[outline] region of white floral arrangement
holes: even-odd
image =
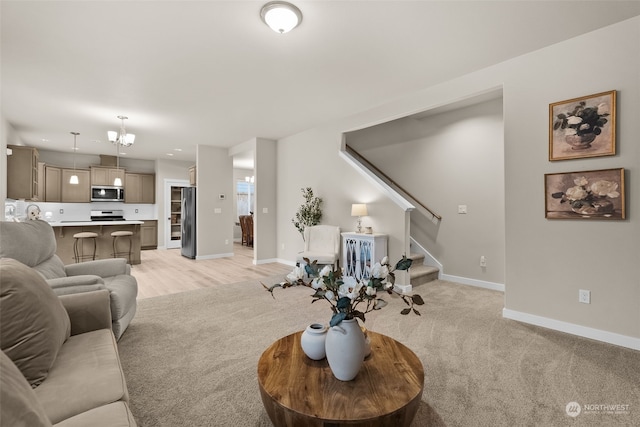
[[[400,312],[405,315],[412,312],[420,316],[420,312],[413,306],[423,305],[424,301],[420,295],[406,295],[394,290],[395,278],[394,270],[408,270],[413,262],[404,256],[393,269],[390,268],[388,257],[384,257],[382,261],[373,265],[370,271],[369,278],[361,280],[351,276],[342,277],[341,271],[336,271],[330,266],[324,266],[320,271],[316,260],[312,262],[305,257],[306,266],[302,267],[296,266],[283,282],[270,286],[263,285],[274,297],[273,292],[276,287],[306,286],[314,290],[312,303],[322,299],[330,304],[333,313],[329,326],[335,326],[344,320],[359,318],[364,322],[366,314],[374,310],[378,310],[386,306],[387,302],[378,295],[382,293],[399,295],[408,306]],[[306,276],[310,277],[308,281],[304,281]]]

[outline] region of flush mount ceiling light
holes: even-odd
[[[108,131],[108,140],[112,143],[117,143],[125,147],[128,147],[134,144],[135,136],[136,135],[127,133],[125,128],[124,121],[129,118],[125,116],[117,116],[121,121],[121,127],[119,133],[115,131]]]
[[[282,1],[272,1],[263,6],[260,12],[261,19],[274,31],[282,34],[290,31],[298,26],[302,20],[302,13],[297,7],[290,3]]]

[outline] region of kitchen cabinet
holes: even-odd
[[[77,169],[61,169],[61,202],[66,203],[87,203],[91,202],[90,177],[91,175],[89,170]],[[70,184],[69,181],[70,177],[75,174],[78,176],[79,184]]]
[[[155,204],[155,174],[125,173],[125,203],[138,203]]]
[[[45,196],[45,166],[46,166],[44,162],[38,162],[38,188],[37,193],[39,197],[40,201],[46,201]]]
[[[106,167],[98,166],[91,166],[91,185],[113,186],[115,178],[120,178],[121,182],[125,183],[125,170],[121,168]]]
[[[153,220],[146,220],[140,227],[140,231],[141,249],[145,250],[148,249],[157,249],[157,221]]]
[[[44,167],[44,180],[43,178],[44,186],[43,197],[45,202],[62,202],[62,169],[58,167],[46,165]]]
[[[7,197],[13,199],[21,199],[39,201],[39,182],[38,184],[39,176],[38,172],[39,162],[39,154],[37,148],[21,146],[9,145],[6,147],[12,150],[12,154],[7,156]]]
[[[343,246],[342,249],[344,276],[350,276],[354,277],[358,280],[369,278],[372,266],[377,262],[380,262],[387,254],[387,235],[383,234],[366,234],[351,232],[341,233]]]
[[[196,165],[189,167],[189,181],[191,186],[196,186]]]

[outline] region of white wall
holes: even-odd
[[[343,133],[347,128],[345,123],[338,122],[298,134],[278,141],[277,156],[278,174],[277,180],[278,210],[277,226],[278,234],[278,257],[283,263],[295,264],[296,254],[304,249],[304,242],[302,237],[291,221],[303,201],[301,188],[311,187],[315,195],[323,199],[321,223],[340,227],[342,231],[355,231],[357,219],[350,216],[352,203],[367,203],[369,216],[363,219],[363,226],[371,226],[376,233],[384,233],[389,235],[389,252],[394,262],[407,252],[404,243],[404,212],[395,205],[389,202],[382,190],[371,186],[369,180],[352,168],[338,155]]]
[[[197,246],[196,259],[204,259],[231,256],[233,252],[233,228],[235,221],[233,204],[235,200],[232,196],[235,188],[233,181],[233,162],[226,148],[219,148],[198,144],[197,149],[197,207],[196,214]],[[223,200],[219,198],[220,193],[226,195]]]
[[[505,235],[505,313],[513,318],[521,314],[523,320],[640,349],[640,206],[640,148],[636,140],[640,132],[640,51],[632,40],[640,40],[640,18],[634,18],[432,87],[362,113],[280,140],[278,146],[278,246],[280,259],[294,259],[303,242],[290,221],[301,201],[299,187],[311,186],[317,194],[325,199],[325,222],[350,228],[349,205],[355,201],[367,202],[371,206],[369,218],[375,229],[392,234],[391,256],[399,255],[393,237],[403,234],[398,225],[404,219],[377,190],[337,157],[340,134],[454,102],[472,95],[503,87],[504,105]],[[548,162],[548,107],[550,103],[614,89],[618,91],[617,156],[557,162]],[[627,169],[627,199],[628,219],[623,221],[549,220],[544,218],[544,173],[601,169],[623,167]],[[587,305],[578,302],[578,288],[591,290],[592,302]]]
[[[258,263],[273,262],[277,257],[277,228],[276,224],[277,212],[276,186],[278,170],[276,156],[276,141],[257,137],[255,147],[255,175],[256,205],[254,211],[254,227],[256,231],[254,237],[254,262]]]
[[[504,179],[504,159],[502,97],[471,106],[421,118],[407,118],[379,126],[376,134],[386,134],[387,145],[371,149],[367,143],[370,138],[366,134],[358,139],[357,134],[349,135],[348,143],[386,174],[433,211],[442,216],[443,220],[437,225],[416,210],[411,215],[411,235],[440,262],[446,275],[504,285],[505,258]],[[458,205],[466,205],[467,214],[458,215]],[[488,265],[484,268],[480,266],[480,256],[484,256]]]

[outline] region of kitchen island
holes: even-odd
[[[74,234],[82,232],[94,232],[98,234],[96,241],[96,260],[103,259],[112,258],[113,248],[113,239],[110,234],[115,231],[132,231],[133,235],[131,236],[132,242],[131,265],[140,264],[141,260],[140,253],[141,248],[140,231],[140,227],[144,222],[135,220],[97,221],[71,221],[51,222],[50,224],[54,229],[57,245],[57,249],[56,253],[62,260],[66,264],[70,264],[75,262],[73,249],[74,243]],[[118,245],[119,251],[125,251],[128,247],[128,242],[126,238],[119,238]],[[90,253],[93,249],[93,244],[90,242],[84,242],[84,254]]]

